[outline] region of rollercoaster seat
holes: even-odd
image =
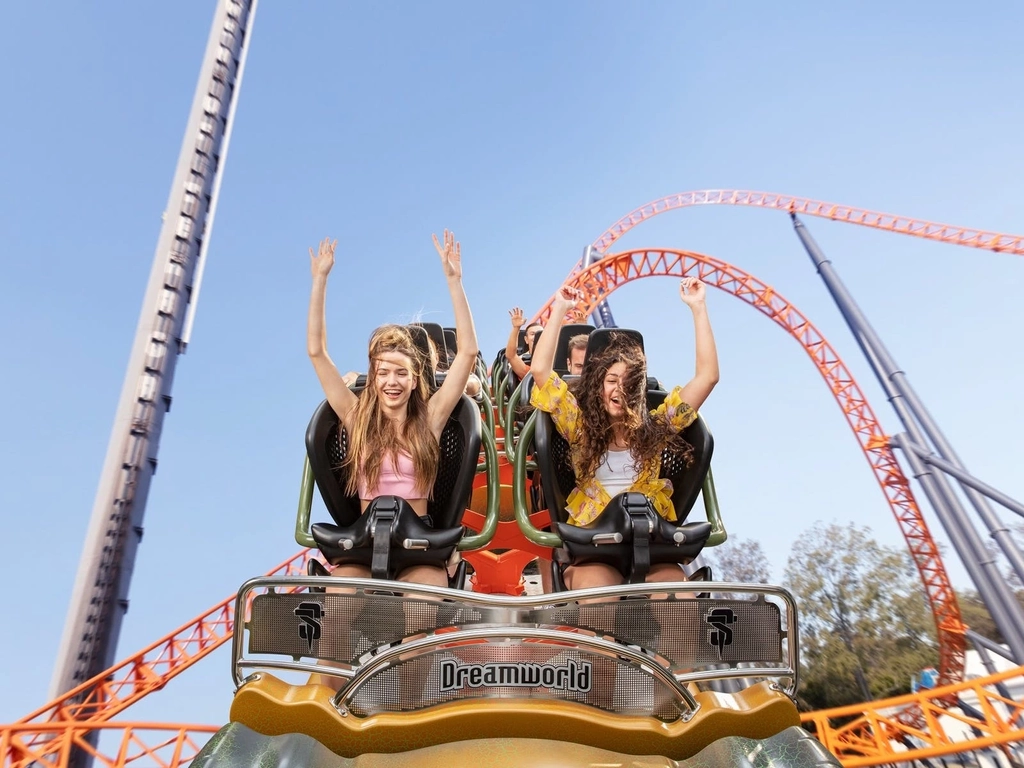
[[[614,497],[592,526],[585,528],[569,524],[565,501],[577,483],[571,463],[569,442],[557,431],[549,413],[538,412],[534,440],[535,455],[540,477],[540,495],[564,544],[552,561],[555,589],[564,589],[563,570],[569,565],[599,562],[616,567],[629,583],[643,582],[651,565],[667,563],[689,564],[699,555],[711,532],[711,524],[706,521],[687,523],[686,519],[700,492],[712,458],[714,443],[712,435],[700,416],[682,432],[682,437],[692,447],[691,462],[687,463],[685,453],[677,446],[669,446],[662,452],[660,476],[672,482],[672,501],[678,521],[670,522],[661,517],[643,494],[626,492]],[[656,409],[668,395],[653,377],[648,377],[648,409]],[[587,356],[608,342],[608,331],[601,329],[592,333]],[[636,335],[642,346],[642,338],[637,331],[617,331]]]
[[[446,565],[463,533],[462,526],[437,530],[417,514],[404,498],[384,494],[372,500],[364,513],[351,526],[338,526],[319,522],[312,526],[312,534],[321,552],[332,565],[355,564],[370,567],[372,577],[393,579],[404,569],[419,565]]]
[[[405,500],[392,495],[375,498],[363,514],[358,496],[346,494],[349,467],[342,466],[348,449],[347,434],[326,399],[317,408],[306,431],[306,449],[314,479],[334,523],[317,523],[311,526],[311,534],[327,560],[334,565],[353,564],[369,566],[374,577],[393,579],[405,568],[426,564],[445,567],[463,533],[462,517],[470,501],[480,451],[482,426],[479,408],[471,398],[463,394],[453,410],[439,440],[440,455],[437,474],[428,506],[428,519],[420,518]],[[450,586],[462,588],[467,567],[463,560],[460,564]]]
[[[458,350],[456,328],[443,327],[443,331],[444,343],[448,353],[450,356],[454,357]]]
[[[659,515],[647,497],[640,493],[624,492],[614,497],[592,526],[584,527],[556,521],[555,528],[571,557],[571,564],[603,563],[618,569],[628,583],[643,583],[652,565],[663,563],[687,564],[699,555],[711,532],[711,523],[705,521],[679,524],[667,520]]]
[[[560,328],[558,340],[556,344],[555,356],[553,364],[553,370],[561,377],[565,378],[568,374],[567,360],[568,356],[568,343],[571,338],[578,335],[588,335],[596,329],[593,325],[572,323],[564,325]]]

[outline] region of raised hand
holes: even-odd
[[[569,286],[561,286],[552,307],[552,317],[564,317],[567,312],[574,309],[577,302],[581,297],[581,292],[578,290]]]
[[[442,265],[447,278],[461,279],[462,274],[461,259],[461,246],[455,239],[453,233],[445,229],[443,235],[444,242],[443,247],[436,234],[432,235],[434,245],[441,258]]]
[[[325,238],[319,243],[318,254],[314,254],[313,248],[309,248],[309,252],[311,261],[311,272],[314,277],[321,276],[326,277],[331,270],[334,264],[334,256],[337,243],[336,239],[332,242],[329,238]]]
[[[521,328],[525,322],[524,314],[522,309],[518,307],[514,307],[509,313],[510,314],[512,326],[517,329]]]
[[[684,277],[680,284],[680,297],[684,304],[693,307],[705,302],[706,287],[698,278],[692,277]]]

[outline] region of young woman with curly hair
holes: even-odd
[[[674,388],[657,410],[647,411],[647,374],[645,354],[636,340],[625,334],[613,334],[610,345],[588,359],[572,392],[552,370],[555,348],[563,318],[576,304],[577,294],[573,289],[563,287],[552,307],[551,320],[537,344],[531,369],[536,383],[531,395],[531,405],[550,414],[558,431],[570,443],[570,456],[578,484],[566,501],[571,525],[590,526],[616,494],[628,491],[645,493],[661,516],[673,522],[677,518],[671,500],[671,482],[659,478],[662,451],[672,443],[686,444],[679,433],[696,419],[697,412],[719,380],[718,357],[705,303],[705,285],[695,278],[684,278],[680,285],[680,298],[692,311],[696,340],[696,375],[684,386]],[[564,576],[569,590],[622,584],[620,571],[608,565],[593,563],[568,567]],[[647,581],[679,581],[681,569],[672,563],[652,566]]]
[[[358,493],[364,512],[372,498],[387,494],[404,497],[418,515],[425,516],[438,465],[440,436],[465,387],[477,360],[478,344],[469,305],[462,285],[461,250],[452,233],[445,231],[443,246],[434,235],[433,240],[445,274],[452,301],[459,344],[443,384],[431,395],[429,360],[415,346],[411,333],[405,326],[385,325],[375,330],[370,338],[367,383],[361,397],[352,393],[326,351],[325,302],[327,279],[333,266],[336,241],[322,240],[317,255],[310,249],[313,282],[307,329],[308,353],[328,401],[348,434],[348,493]],[[410,567],[398,575],[399,580],[447,587],[446,570],[431,566]],[[334,568],[333,575],[351,577],[369,577],[370,569],[356,565],[345,565]]]

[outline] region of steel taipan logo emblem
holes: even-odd
[[[722,658],[725,646],[731,645],[733,641],[733,631],[729,626],[736,622],[737,618],[732,610],[728,608],[717,608],[709,611],[705,617],[705,621],[712,626],[709,630],[709,642],[717,648],[719,660]]]
[[[308,647],[311,651],[313,642],[320,639],[322,634],[321,620],[324,615],[324,610],[320,603],[312,602],[302,602],[293,611],[294,615],[302,621],[298,628],[299,637],[307,641]]]

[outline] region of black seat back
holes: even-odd
[[[457,339],[456,330],[453,328],[443,328],[444,343],[449,357],[454,356],[457,352]]]
[[[348,479],[348,467],[342,466],[348,450],[347,435],[336,414],[325,399],[317,408],[307,427],[305,439],[307,455],[317,487],[328,511],[339,526],[350,526],[361,514],[360,501],[356,495],[348,495],[345,491]]]
[[[701,491],[704,479],[710,467],[714,446],[713,437],[702,418],[698,415],[697,419],[682,431],[682,436],[692,448],[692,463],[687,467],[684,451],[670,445],[662,453],[659,477],[669,479],[673,486],[672,500],[679,524],[685,520]],[[661,390],[648,390],[648,407],[653,410],[662,404],[668,393]]]
[[[567,364],[568,354],[568,341],[575,336],[583,334],[589,335],[595,330],[594,326],[586,324],[568,324],[562,326],[560,330],[554,358],[553,369],[559,376],[564,376],[568,375],[568,368]]]
[[[534,435],[535,457],[540,474],[544,501],[553,521],[567,523],[566,500],[576,485],[576,478],[571,464],[569,442],[557,431],[550,414],[538,411]],[[679,522],[685,520],[702,488],[704,478],[709,468],[713,451],[713,437],[700,416],[682,432],[683,437],[692,447],[692,464],[687,468],[683,452],[673,447],[667,448],[662,454],[660,477],[670,479],[673,485],[672,501]],[[648,391],[648,408],[655,409],[664,401],[667,393],[659,390]]]
[[[440,451],[438,469],[428,510],[436,529],[460,526],[463,514],[470,501],[481,442],[481,419],[479,409],[469,396],[461,395],[441,435],[439,443]],[[360,499],[345,493],[349,468],[342,466],[348,446],[346,433],[334,411],[325,399],[316,410],[306,430],[306,448],[314,478],[327,510],[339,526],[350,526],[361,514]]]
[[[540,475],[543,504],[548,510],[553,522],[567,523],[566,501],[568,496],[576,486],[576,477],[571,464],[569,443],[556,429],[550,414],[537,410],[533,441],[535,458]]]

